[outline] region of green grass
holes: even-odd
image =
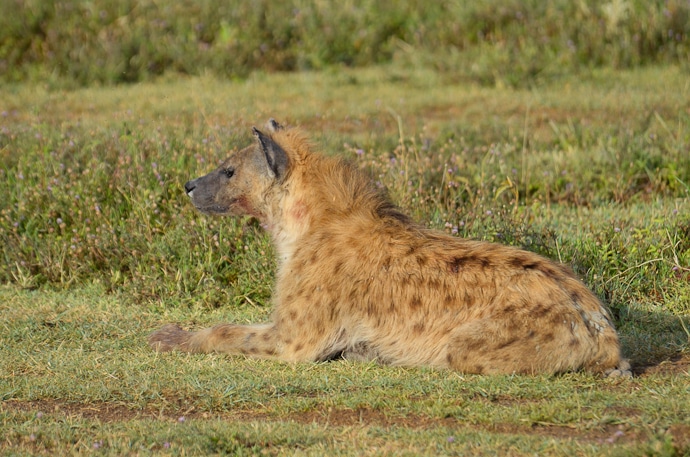
[[[359,69],[286,74],[256,74],[234,83],[209,76],[185,79],[169,77],[154,83],[67,91],[30,83],[0,88],[0,255],[0,452],[11,454],[160,454],[455,455],[681,455],[689,453],[688,370],[690,295],[690,86],[682,69],[670,66],[623,71],[594,70],[521,89],[460,83],[443,72],[399,64]],[[339,362],[295,365],[215,355],[155,354],[146,346],[146,335],[167,321],[197,328],[222,321],[253,322],[268,319],[273,268],[272,249],[264,232],[251,220],[212,219],[196,213],[183,194],[182,183],[209,170],[230,151],[251,142],[251,128],[271,118],[304,127],[327,153],[345,155],[369,171],[413,217],[447,233],[521,246],[567,263],[609,304],[638,377],[626,382],[603,380],[578,372],[557,377],[467,376],[451,372]]]
[[[206,74],[243,79],[254,70],[273,71],[313,70],[341,66],[366,66],[394,61],[433,67],[450,78],[490,85],[526,86],[592,68],[629,68],[658,63],[683,65],[687,72],[690,55],[690,7],[685,0],[617,0],[609,2],[556,0],[546,3],[542,1],[495,0],[480,2],[449,0],[433,2],[415,0],[332,2],[311,0],[267,1],[164,0],[146,1],[73,0],[65,3],[30,1],[7,1],[0,17],[0,81],[23,81],[28,79],[61,87],[146,81],[167,74],[197,75]]]

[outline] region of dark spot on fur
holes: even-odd
[[[511,338],[503,342],[496,347],[496,349],[502,349],[513,344],[518,341],[518,338]]]
[[[354,302],[358,301],[359,296],[359,292],[360,292],[358,288],[353,287],[350,291],[348,298],[351,303],[356,303]]]
[[[288,317],[291,322],[293,322],[297,320],[297,312],[294,310],[290,310],[288,314]]]
[[[422,304],[421,297],[420,299],[419,295],[415,295],[412,299],[410,303],[410,306],[414,309],[418,309]]]
[[[580,341],[576,338],[572,338],[569,342],[569,346],[572,348],[578,347],[580,345]]]
[[[561,314],[555,314],[551,317],[550,321],[554,326],[558,325],[562,325],[566,323],[568,318],[568,316]]]
[[[449,352],[446,356],[447,363],[451,366],[453,365],[453,354]]]
[[[553,333],[551,332],[547,332],[542,335],[542,340],[546,342],[549,342],[554,340],[555,338]]]
[[[512,258],[508,261],[508,262],[511,267],[518,268],[528,268],[526,267],[525,266],[526,260],[524,257],[520,256],[516,256]]]
[[[536,271],[551,279],[557,279],[561,277],[563,269],[546,261],[541,260],[526,256],[516,256],[509,261],[510,265],[516,268],[521,268],[527,271]]]
[[[297,343],[294,349],[295,352],[298,352],[302,350],[303,348],[303,344],[301,343]]]
[[[464,258],[458,257],[457,257],[452,259],[452,260],[448,262],[448,267],[450,271],[451,272],[457,274],[460,270],[465,262]]]
[[[483,365],[479,364],[475,365],[474,365],[472,369],[472,372],[478,374],[483,374],[485,369],[485,368]]]
[[[444,304],[447,306],[451,305],[454,301],[454,299],[450,294],[446,294],[444,298]]]
[[[570,294],[570,298],[573,303],[579,303],[581,300],[581,296],[579,292],[577,291],[572,291]]]
[[[382,266],[383,269],[387,271],[390,269],[391,262],[391,258],[390,257],[386,257],[383,261]]]
[[[334,275],[338,275],[340,272],[343,266],[343,263],[340,261],[335,264],[333,272]]]
[[[467,350],[471,352],[477,351],[483,348],[484,344],[483,340],[479,339],[472,339],[474,340],[469,340],[465,345]]]
[[[424,332],[425,328],[425,324],[423,322],[419,322],[415,324],[414,325],[412,329],[413,333],[417,334],[421,334]]]
[[[269,333],[264,333],[262,336],[262,340],[265,342],[269,342],[267,341],[271,340],[272,335]]]
[[[417,263],[420,267],[424,267],[427,263],[428,262],[428,258],[424,255],[420,255],[422,254],[416,256],[416,258]]]
[[[402,223],[406,225],[412,222],[411,218],[405,214],[401,212],[399,208],[393,204],[383,199],[379,205],[376,209],[376,213],[380,218],[385,219],[390,219],[396,222]]]
[[[410,245],[408,249],[407,255],[412,255],[417,251],[418,247],[415,245]]]
[[[531,316],[535,319],[539,319],[543,318],[551,312],[551,310],[547,305],[541,304],[537,304],[539,305],[535,305],[531,313]]]
[[[552,265],[547,263],[543,263],[540,270],[544,275],[553,280],[560,280],[562,277],[562,273],[559,269]]]

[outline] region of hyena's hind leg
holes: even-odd
[[[220,352],[230,354],[243,354],[258,357],[275,357],[278,352],[278,343],[277,332],[272,324],[246,325],[222,324],[195,332],[188,332],[173,324],[168,324],[150,335],[148,340],[151,347],[159,351],[165,351],[178,350],[184,352],[201,353]]]
[[[536,327],[532,325],[522,325],[518,322],[486,318],[467,323],[457,328],[449,344],[446,357],[449,367],[466,373],[489,374],[513,374],[556,373],[582,369],[597,352],[596,342],[589,334],[581,335],[568,324],[556,324],[549,327]]]

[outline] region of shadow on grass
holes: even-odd
[[[690,336],[687,332],[688,325],[687,320],[666,312],[657,312],[638,309],[634,305],[610,306],[614,317],[621,340],[624,356],[630,360],[635,375],[668,371],[687,371],[690,364]]]

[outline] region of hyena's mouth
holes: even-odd
[[[238,199],[232,199],[229,203],[224,205],[214,204],[204,205],[206,204],[198,204],[193,201],[194,205],[196,209],[203,213],[211,215],[219,215],[219,216],[231,214],[234,207],[236,206]]]

